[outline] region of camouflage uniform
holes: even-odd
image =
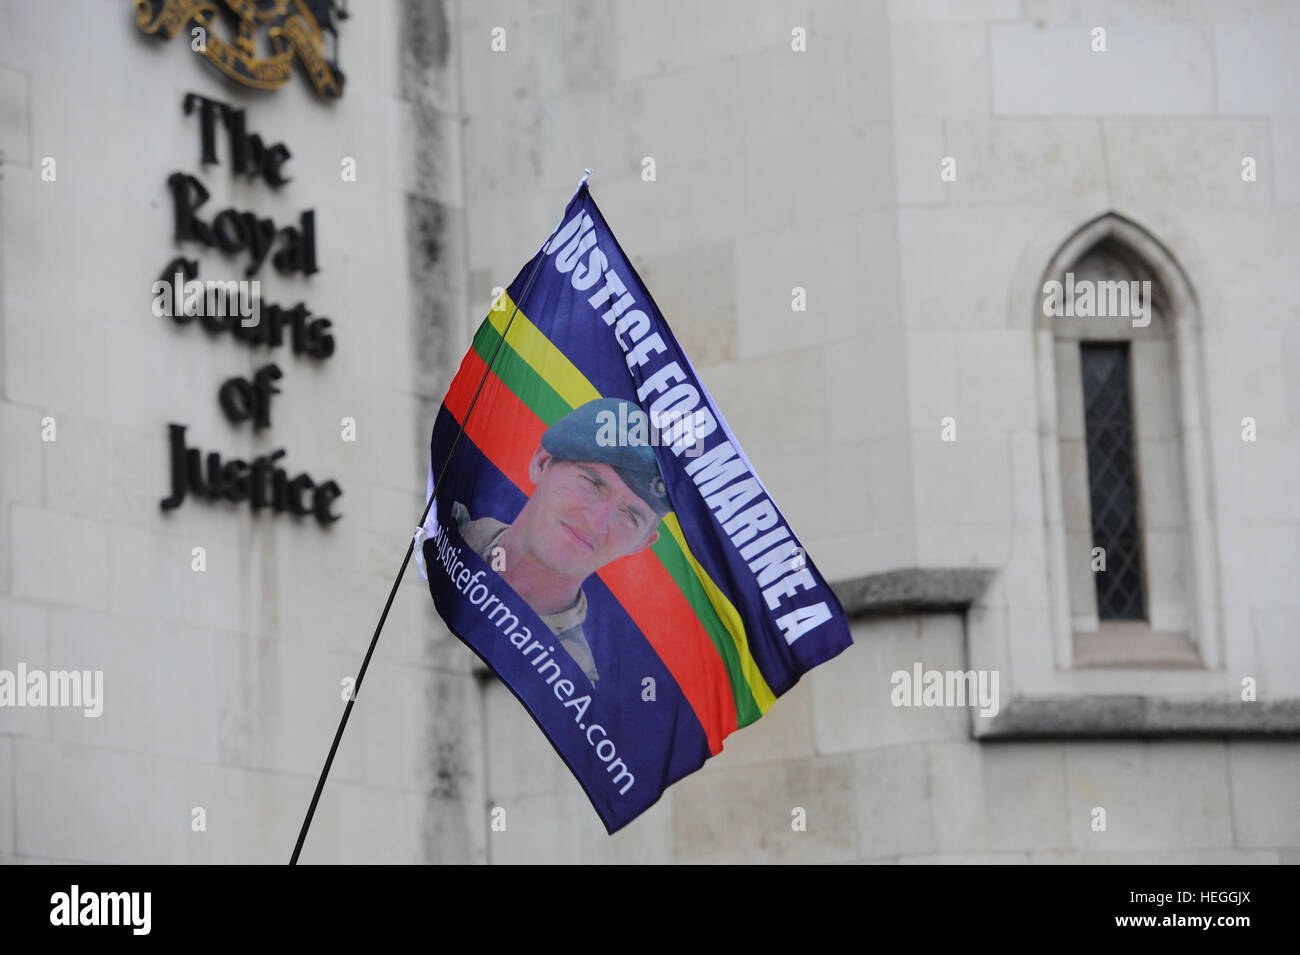
[[[571,607],[552,614],[539,614],[561,645],[578,664],[594,687],[598,678],[593,656],[582,629],[588,607],[585,593],[579,588],[577,600]],[[491,551],[510,525],[489,517],[472,520],[467,508],[461,502],[454,502],[451,516],[456,521],[460,534],[470,548],[491,566]]]

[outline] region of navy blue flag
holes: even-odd
[[[429,492],[447,464],[417,552],[438,611],[452,631],[488,664],[520,700],[578,779],[610,833],[622,827],[658,800],[665,788],[721,751],[725,736],[757,719],[809,669],[841,652],[852,642],[843,609],[781,514],[597,209],[584,179],[549,242],[527,263],[482,323],[438,413],[432,436]]]

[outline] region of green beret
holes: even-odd
[[[598,398],[578,407],[554,423],[544,434],[541,441],[543,448],[557,459],[608,464],[630,489],[648,505],[661,519],[672,508],[654,450],[648,439],[648,426],[637,429],[638,416],[645,419],[645,413],[633,402],[618,398]]]

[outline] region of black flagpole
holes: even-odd
[[[408,543],[404,558],[393,584],[355,681],[315,790],[290,860],[290,865],[296,865],[333,761],[387,616],[414,550],[414,536]],[[521,302],[526,299],[542,263],[546,257],[545,251],[564,221],[563,216],[537,254],[536,261],[522,292],[493,351],[440,472],[435,479],[434,486],[417,527],[423,527],[454,452],[497,355],[505,340]],[[579,184],[579,190],[587,183],[591,170],[587,169]]]

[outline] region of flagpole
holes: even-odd
[[[350,694],[295,845],[289,864],[296,866],[332,764],[389,611],[414,551],[415,538],[408,542],[405,555],[382,612]],[[564,220],[563,215],[539,250],[533,268],[486,365],[485,370],[437,477],[417,527],[423,527],[450,462],[498,353],[505,340],[521,302],[525,300],[546,256],[542,254],[556,234]],[[585,169],[574,196],[586,185],[592,170]]]

